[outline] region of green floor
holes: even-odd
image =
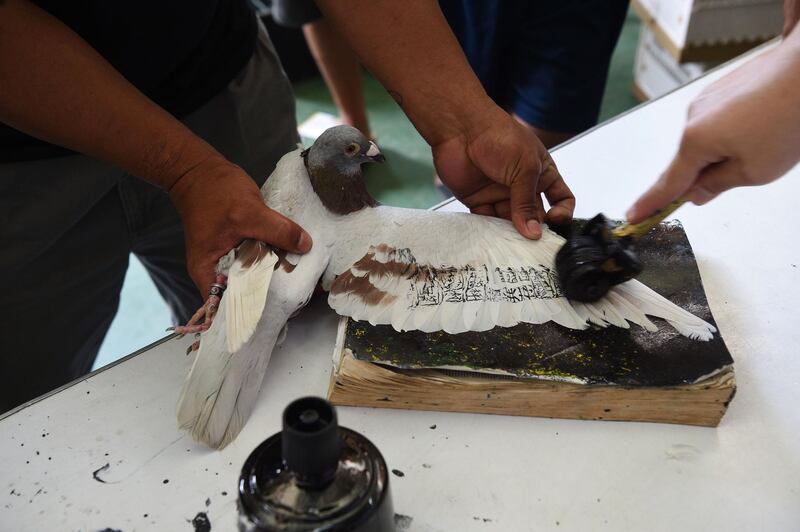
[[[413,128],[395,103],[374,80],[367,78],[365,82],[367,105],[372,127],[388,160],[388,164],[372,166],[368,172],[369,189],[381,202],[391,205],[421,208],[428,207],[444,199],[432,184],[433,171],[429,148]],[[103,366],[161,338],[166,334],[164,330],[170,323],[169,313],[145,270],[135,257],[131,256],[131,265],[125,279],[118,313],[99,353],[95,368]],[[634,54],[639,30],[639,19],[629,15],[613,58],[601,113],[601,121],[610,118],[637,104],[631,93]],[[336,112],[322,80],[317,80],[296,85],[298,123],[317,111]]]
[[[371,193],[384,204],[406,207],[423,208],[429,207],[444,199],[434,187],[432,182],[433,170],[429,147],[416,131],[400,109],[379,83],[366,74],[364,80],[365,97],[371,128],[377,137],[377,141],[389,163],[369,168],[368,185]],[[612,60],[600,115],[601,122],[622,113],[638,103],[632,94],[634,56],[639,32],[640,20],[631,13],[627,18]],[[299,124],[318,110],[336,115],[336,110],[323,80],[317,79],[296,84],[294,88],[297,102],[297,119]]]

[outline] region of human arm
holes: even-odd
[[[784,37],[788,37],[788,36],[794,28],[800,18],[800,0],[784,0],[783,13],[784,11],[784,23],[782,33]]]
[[[0,6],[0,121],[29,134],[109,162],[168,191],[180,214],[185,228],[189,272],[200,289],[206,293],[213,280],[217,260],[245,238],[255,238],[294,252],[306,251],[311,246],[310,238],[301,244],[302,228],[265,206],[257,186],[243,171],[138,91],[79,36],[55,18],[25,0],[5,0]]]
[[[794,30],[779,46],[760,55],[706,88],[690,106],[688,119],[677,154],[655,184],[638,199],[628,212],[627,217],[630,222],[638,222],[683,194],[700,206],[721,193],[734,187],[766,184],[779,178],[800,161],[800,84],[800,32]]]
[[[388,90],[432,149],[435,165],[441,179],[473,212],[510,218],[519,232],[530,238],[537,238],[542,234],[538,221],[566,222],[572,217],[575,200],[545,148],[534,135],[491,101],[476,77],[435,1],[398,2],[391,0],[318,0],[319,7],[346,38],[361,60]],[[551,207],[545,216],[541,198],[543,192]]]

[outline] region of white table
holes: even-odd
[[[800,247],[795,236],[800,220],[796,206],[800,188],[800,168],[770,187],[730,192],[702,209],[687,205],[679,213],[696,253],[712,310],[735,360],[739,391],[721,425],[716,429],[653,424],[563,420],[340,407],[340,424],[362,432],[380,448],[390,467],[406,474],[391,477],[395,511],[411,517],[410,531],[621,530],[800,530]],[[196,513],[207,511],[214,531],[235,531],[235,495],[239,467],[256,444],[279,429],[282,407],[301,394],[326,394],[337,317],[318,300],[292,323],[287,341],[274,353],[256,410],[240,437],[223,452],[208,452],[175,428],[174,410],[179,388],[192,360],[183,353],[189,340],[167,340],[102,370],[0,420],[0,530],[188,530]],[[676,147],[689,101],[729,67],[606,124],[555,151],[554,157],[579,199],[577,216],[590,216],[601,210],[620,218],[629,204],[661,171]],[[108,463],[110,467],[98,473],[102,484],[91,473]]]

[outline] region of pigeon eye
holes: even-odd
[[[348,156],[353,156],[359,153],[359,152],[361,148],[359,144],[355,143],[351,143],[346,147],[345,152]]]

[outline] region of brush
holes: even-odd
[[[635,251],[635,243],[688,200],[681,197],[639,223],[633,224],[627,223],[614,227],[604,215],[600,214],[589,220],[580,233],[569,237],[556,256],[556,269],[564,294],[570,299],[583,302],[594,302],[606,295],[611,287],[634,278],[642,272],[643,266]]]

